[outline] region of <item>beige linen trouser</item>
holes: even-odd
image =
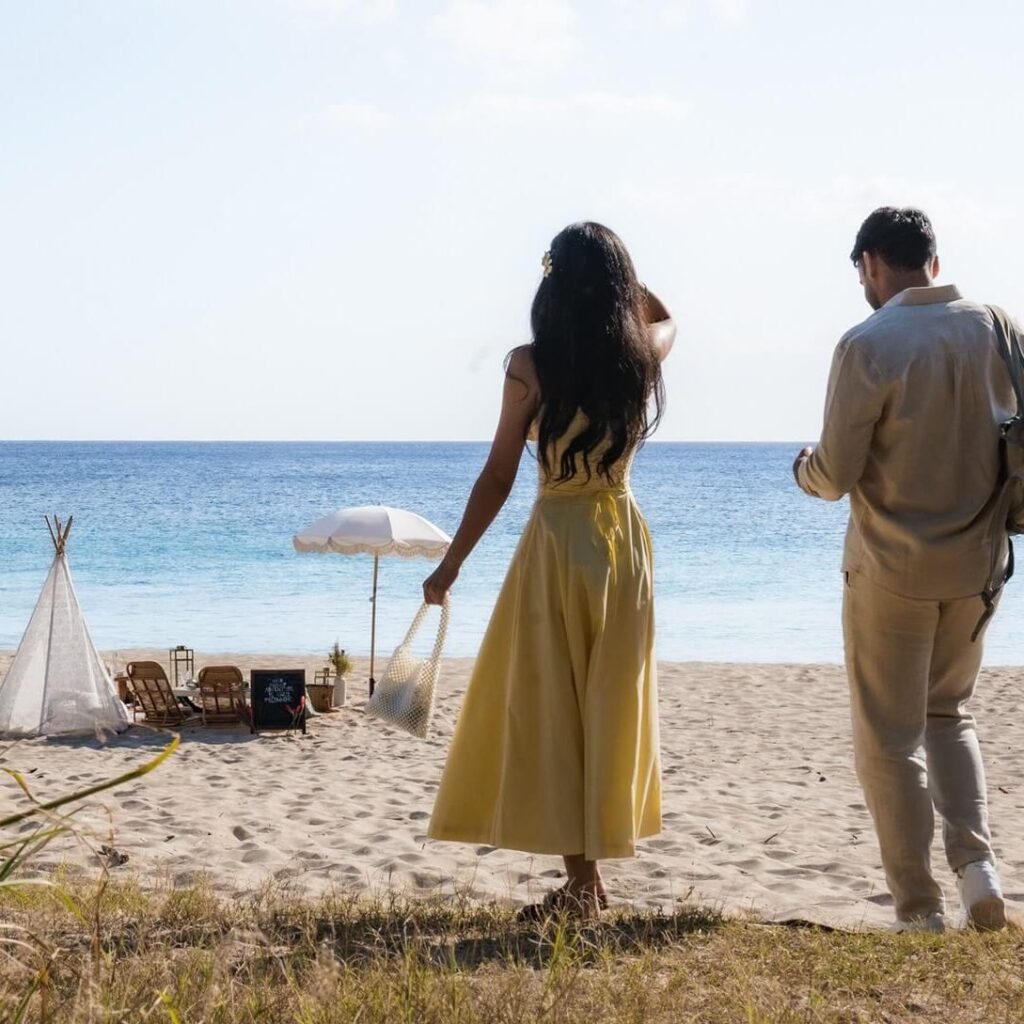
[[[985,775],[974,720],[963,706],[973,692],[982,659],[982,636],[972,643],[970,637],[982,610],[980,597],[946,601],[910,599],[885,591],[857,572],[846,575],[843,617],[846,664],[850,687],[855,763],[868,807],[876,827],[884,869],[899,920],[944,912],[943,892],[930,871],[930,852],[937,809],[943,820],[943,838],[949,866],[956,870],[971,862],[993,859],[988,823]]]

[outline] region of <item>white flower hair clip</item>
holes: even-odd
[[[543,277],[546,278],[552,273],[553,267],[553,263],[550,250],[544,253],[542,257]]]

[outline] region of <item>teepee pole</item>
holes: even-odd
[[[58,556],[64,553],[68,537],[70,533],[73,521],[73,515],[68,517],[68,520],[62,524],[58,516],[54,515],[52,524],[49,516],[44,516],[53,543]]]
[[[371,644],[369,690],[370,697],[374,693],[376,682],[374,673],[377,606],[378,578],[379,556],[375,554],[374,559],[373,586],[371,621]]]
[[[56,606],[56,600],[57,574],[60,563],[61,548],[58,546],[54,561],[48,581],[51,585],[50,608],[46,653],[46,660],[43,681],[43,687],[40,705],[40,715],[38,732],[41,733],[46,718],[48,693],[50,681],[50,656],[53,646],[53,637]],[[58,524],[57,531],[59,537],[60,529]]]

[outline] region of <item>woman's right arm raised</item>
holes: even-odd
[[[673,347],[676,336],[676,324],[667,308],[657,295],[645,288],[644,308],[643,312],[645,321],[648,325],[649,336],[661,361],[665,360]]]
[[[491,524],[510,494],[515,481],[530,425],[537,412],[539,401],[539,388],[529,346],[523,346],[513,351],[506,372],[500,418],[488,458],[472,490],[460,525],[442,562],[423,584],[424,598],[428,603],[440,605],[457,577],[463,563]]]

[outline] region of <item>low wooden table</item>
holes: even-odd
[[[306,690],[309,701],[314,711],[322,713],[331,711],[333,704],[334,688],[333,682],[328,684],[316,683],[306,684]]]
[[[119,699],[123,702],[127,704],[133,703],[134,699],[128,685],[129,680],[127,675],[123,674],[116,674],[113,679],[117,690]]]

